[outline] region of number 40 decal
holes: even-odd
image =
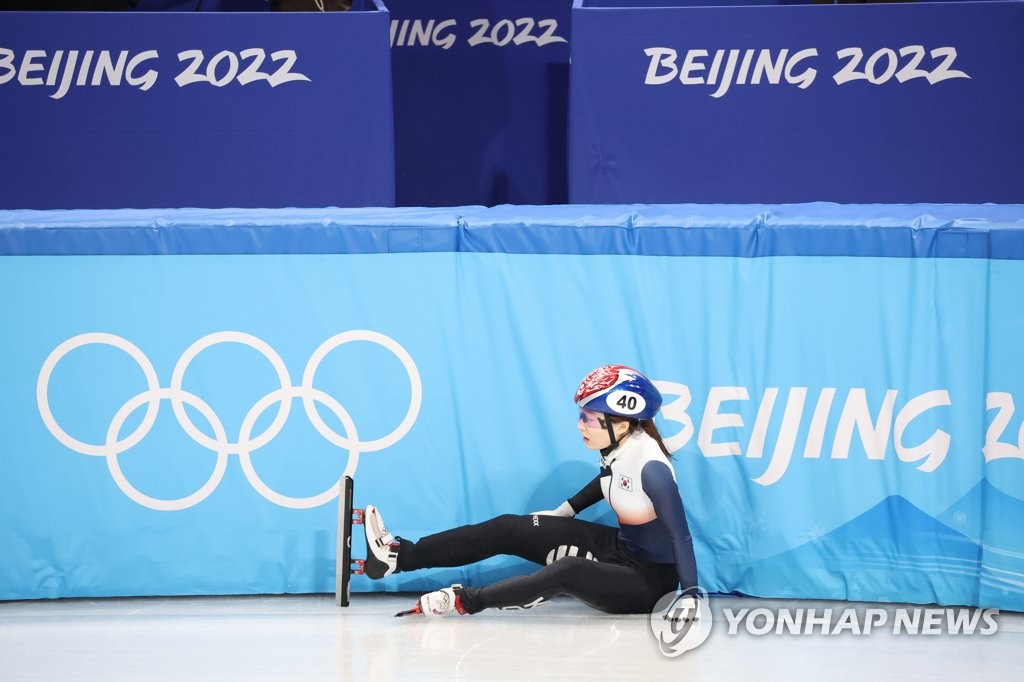
[[[610,393],[606,399],[608,405],[616,407],[621,414],[636,414],[642,412],[646,406],[646,402],[643,397],[635,393],[621,390],[617,390]]]

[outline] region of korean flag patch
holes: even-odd
[[[631,492],[633,491],[633,483],[631,478],[627,476],[623,475],[618,475],[618,488]]]

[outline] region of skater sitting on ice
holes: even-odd
[[[400,615],[421,613],[429,617],[476,613],[488,608],[531,608],[559,594],[569,595],[607,613],[649,613],[661,597],[681,586],[685,594],[695,594],[697,574],[691,538],[669,454],[653,421],[663,399],[653,384],[639,372],[621,364],[598,367],[584,378],[574,397],[580,409],[577,427],[587,448],[601,452],[600,472],[592,481],[556,509],[525,515],[502,515],[482,523],[455,528],[413,541],[392,537],[375,506],[367,505],[365,525],[367,544],[366,575],[376,580],[394,573],[424,568],[462,566],[500,554],[514,555],[543,566],[535,572],[482,587],[451,586],[422,596],[414,608]],[[620,525],[616,528],[572,518],[604,497],[612,505]]]

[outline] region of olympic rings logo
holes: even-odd
[[[352,330],[335,335],[324,342],[314,351],[305,368],[300,386],[293,386],[286,366],[275,350],[258,337],[238,331],[221,331],[204,336],[187,348],[175,365],[169,389],[161,387],[155,369],[147,356],[136,346],[124,338],[108,333],[84,333],[66,340],[51,352],[43,364],[37,382],[37,405],[46,428],[61,443],[77,453],[105,458],[113,480],[126,496],[142,506],[161,511],[183,510],[200,503],[218,487],[227,469],[230,454],[237,455],[247,480],[264,498],[282,507],[305,509],[321,506],[338,496],[338,488],[335,482],[321,493],[307,497],[292,497],[273,490],[257,474],[252,461],[252,453],[265,446],[279,434],[289,416],[293,400],[300,399],[310,423],[330,443],[350,453],[344,475],[354,475],[360,454],[382,450],[393,445],[406,435],[417,418],[422,403],[422,384],[418,369],[410,354],[398,343],[384,334],[366,330]],[[87,443],[70,436],[57,422],[50,407],[48,393],[52,373],[63,357],[75,349],[92,344],[110,345],[127,353],[142,369],[148,389],[126,401],[112,418],[103,443]],[[332,396],[314,387],[317,369],[330,351],[353,341],[367,341],[383,346],[398,358],[406,370],[411,386],[410,404],[401,423],[389,435],[370,441],[359,441],[356,425],[347,410]],[[204,485],[189,495],[175,499],[158,499],[142,493],[128,481],[119,464],[118,456],[137,445],[154,426],[162,400],[169,400],[179,425],[198,444],[216,453],[217,458],[213,473]],[[193,360],[205,349],[224,343],[242,344],[258,351],[269,361],[281,386],[256,401],[243,419],[237,439],[231,442],[217,413],[202,399],[182,388],[186,371]],[[316,408],[317,403],[324,405],[338,418],[346,431],[345,435],[337,433],[324,422]],[[147,407],[142,421],[134,431],[122,438],[121,431],[128,417],[143,405]],[[194,424],[185,409],[186,404],[196,409],[213,429],[214,437],[209,437]],[[278,412],[264,431],[254,435],[253,430],[259,418],[275,404]]]

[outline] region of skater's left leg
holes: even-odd
[[[610,613],[649,613],[664,592],[651,584],[649,575],[635,567],[603,563],[576,557],[565,557],[531,574],[508,579],[482,588],[461,588],[460,605],[468,613],[475,613],[487,608],[532,608],[560,594],[570,595],[599,610]]]

